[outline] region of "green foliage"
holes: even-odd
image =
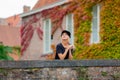
[[[7,74],[8,70],[9,69],[4,69],[0,68],[0,73],[4,75],[5,77],[8,73]]]
[[[92,13],[91,15],[92,11],[91,8],[96,4],[98,4],[98,2],[95,2],[87,3],[83,6],[79,6],[82,7],[80,8],[85,10],[83,11],[88,17],[89,18],[85,20],[84,21],[81,17],[77,16],[77,17],[81,18],[78,22],[75,22],[75,24],[79,23],[80,20],[79,28],[78,26],[74,26],[77,28],[75,32],[75,41],[76,51],[74,55],[74,58],[77,59],[120,59],[120,22],[119,24],[120,18],[120,7],[119,9],[120,0],[105,0],[100,2],[101,6],[100,19],[101,19],[100,22],[100,38],[101,40],[99,44],[94,44],[90,45],[89,43],[91,30],[91,21]],[[75,13],[77,14],[77,10]]]
[[[17,55],[20,56],[21,54],[21,47],[17,46],[13,46],[15,47],[12,47],[15,52],[16,50]]]
[[[103,76],[107,76],[107,72],[102,71],[101,74]]]
[[[114,80],[119,80],[120,78],[120,73],[116,73],[112,75],[110,76],[112,76]]]
[[[78,74],[79,78],[78,76],[78,80],[89,80],[88,77],[87,72],[87,68],[85,67],[81,67],[76,70]]]
[[[12,53],[12,48],[7,46],[1,45],[0,46],[0,60],[13,60],[13,58],[8,55],[8,53]]]

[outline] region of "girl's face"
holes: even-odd
[[[68,37],[67,33],[63,33],[61,37],[63,41],[64,40],[69,40],[69,35]]]

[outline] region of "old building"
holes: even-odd
[[[110,58],[112,54],[112,57],[116,58],[112,53],[116,54],[119,53],[118,46],[119,40],[119,36],[115,36],[119,34],[119,29],[116,27],[119,27],[119,23],[117,19],[116,15],[119,17],[118,13],[114,11],[117,10],[119,11],[118,5],[119,1],[115,1],[112,0],[108,1],[96,0],[84,0],[86,1],[78,0],[38,0],[37,4],[33,8],[33,10],[23,14],[21,14],[23,25],[22,24],[21,34],[22,42],[21,40],[22,49],[21,47],[22,58],[20,59],[29,60],[35,60],[33,59],[41,60],[45,59],[45,55],[49,55],[54,52],[51,48],[51,44],[55,45],[60,42],[60,35],[61,31],[65,29],[70,31],[72,35],[71,40],[70,39],[71,44],[75,44],[77,49],[76,48],[76,52],[74,56],[77,59],[84,59],[101,58],[105,58],[109,57],[104,54],[104,53],[108,54]],[[114,29],[110,29],[110,27],[114,27]],[[114,7],[108,6],[111,4],[113,6]],[[112,4],[115,2],[116,5],[113,5]],[[111,49],[115,49],[112,52]],[[117,8],[114,9],[113,7]],[[112,34],[112,35],[109,34],[113,33]],[[107,7],[108,9],[105,8]],[[114,45],[116,46],[111,46]]]

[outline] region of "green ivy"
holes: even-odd
[[[74,56],[75,59],[120,59],[120,22],[119,24],[120,18],[120,10],[119,3],[120,5],[120,0],[105,0],[100,2],[101,6],[100,19],[101,19],[100,22],[100,38],[101,40],[99,44],[94,44],[90,45],[89,43],[91,30],[91,18],[86,20],[82,20],[81,18],[80,23],[79,25],[81,25],[76,29],[75,38],[75,42],[76,50]],[[83,8],[86,13],[86,14],[88,17],[92,17],[91,10],[92,12],[91,8],[95,5],[95,1],[94,3],[86,3],[85,8]],[[87,34],[87,35],[84,34],[88,33]],[[97,2],[96,3],[97,5]]]

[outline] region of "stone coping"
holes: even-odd
[[[0,68],[8,68],[12,69],[10,68],[17,69],[32,68],[59,68],[63,67],[62,68],[66,67],[70,68],[68,67],[120,67],[120,60],[50,60],[52,61],[48,60],[50,61],[46,60],[42,61],[44,60],[22,60],[20,61],[0,61]]]

